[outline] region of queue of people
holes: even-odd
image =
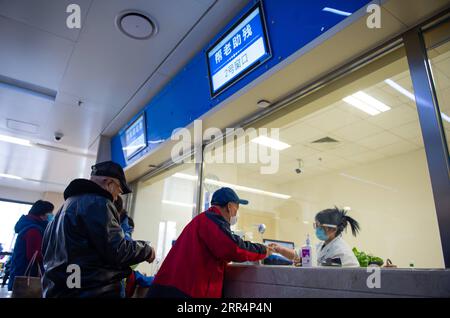
[[[131,192],[121,166],[111,161],[93,165],[90,179],[74,179],[64,191],[65,202],[53,218],[54,205],[49,202],[40,200],[33,204],[28,214],[21,217],[14,228],[18,234],[10,264],[9,291],[13,288],[14,278],[25,274],[36,277],[42,268],[42,285],[43,297],[79,297],[83,298],[94,297],[122,298],[132,296],[137,286],[149,288],[147,298],[162,298],[221,297],[225,267],[229,262],[257,262],[277,252],[289,259],[302,262],[298,252],[276,244],[267,245],[246,241],[232,232],[231,226],[237,223],[239,205],[248,205],[248,201],[241,198],[231,188],[221,188],[213,193],[211,207],[191,220],[176,240],[155,277],[148,277],[135,269],[138,264],[144,262],[153,263],[156,251],[147,242],[132,239],[134,223],[124,208],[120,195]],[[339,260],[342,266],[358,266],[358,261],[342,238],[342,233],[349,225],[355,236],[360,229],[359,224],[344,211],[337,208],[320,211],[315,218],[316,237],[322,242],[318,248],[318,266],[328,260]],[[32,260],[34,264],[31,270],[26,269]],[[75,283],[69,284],[69,279]]]

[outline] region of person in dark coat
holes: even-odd
[[[36,262],[30,269],[30,276],[37,277],[39,276],[38,265],[41,269],[43,268],[41,247],[42,243],[43,235],[49,220],[53,214],[54,205],[47,201],[37,200],[32,206],[27,215],[21,216],[15,226],[15,231],[17,234],[14,250],[11,261],[11,266],[10,275],[8,283],[8,290],[12,290],[15,277],[18,276],[23,276],[34,254],[36,253]]]
[[[43,277],[43,293],[45,298],[61,297],[70,297],[85,298],[98,297],[117,298],[121,297],[122,286],[121,281],[131,273],[130,266],[146,261],[151,263],[154,259],[155,255],[153,248],[145,242],[126,239],[120,224],[119,214],[113,203],[121,193],[126,194],[131,192],[127,184],[123,170],[120,165],[111,161],[107,161],[92,166],[91,179],[76,179],[71,182],[64,192],[65,201],[62,208],[45,232],[43,244],[44,263],[45,273]]]

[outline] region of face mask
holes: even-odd
[[[236,224],[237,224],[238,219],[237,214],[236,216],[232,216],[230,220],[230,225],[232,226]]]
[[[52,214],[48,214],[47,217],[47,221],[50,222],[54,219],[54,215]]]
[[[328,240],[328,237],[323,228],[318,227],[316,230],[316,236],[319,240],[324,241]]]

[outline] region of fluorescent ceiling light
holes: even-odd
[[[361,110],[373,116],[380,114],[381,112],[373,108],[356,98],[352,96],[349,96],[343,99],[343,101],[344,101],[352,106]]]
[[[166,200],[162,200],[162,203],[165,204],[173,205],[177,206],[186,207],[192,208],[195,207],[195,204],[186,203],[174,201]]]
[[[448,122],[450,123],[450,117],[444,113],[442,111],[441,114],[442,119],[443,119]]]
[[[31,142],[28,140],[23,139],[9,136],[5,135],[0,135],[0,141],[2,141],[15,144],[26,146],[32,146]]]
[[[353,96],[358,99],[362,101],[381,112],[385,112],[390,110],[391,108],[385,104],[369,95],[361,91],[360,91],[353,95]]]
[[[397,83],[390,79],[388,79],[384,82],[402,94],[407,97],[414,102],[416,102],[416,100],[414,94]],[[441,112],[441,115],[442,119],[450,123],[450,117],[446,114],[443,112]]]
[[[55,101],[57,93],[55,90],[50,89],[32,84],[8,77],[0,75],[0,88],[11,90],[20,93],[22,93],[52,101]]]
[[[356,93],[343,99],[347,103],[373,116],[377,115],[383,112],[389,111],[391,108],[385,104],[371,96],[361,91]]]
[[[290,145],[275,139],[267,137],[268,136],[259,136],[259,137],[252,139],[251,142],[255,143],[271,148],[278,150],[283,150],[288,148],[291,147]]]
[[[323,11],[332,13],[344,16],[350,16],[352,13],[336,9],[328,7],[325,7],[321,10]]]
[[[13,175],[6,174],[0,173],[0,178],[5,178],[17,180],[24,180],[24,178]]]
[[[392,80],[390,79],[388,79],[384,82],[402,94],[407,97],[411,100],[415,102],[415,98],[414,94],[409,91]]]
[[[273,197],[281,199],[287,199],[291,198],[291,196],[277,193],[271,192],[266,191],[248,187],[237,185],[232,184],[219,181],[210,179],[205,179],[205,183],[209,184],[223,187],[227,187],[240,191],[257,194]]]
[[[292,197],[291,196],[283,194],[271,192],[253,188],[223,182],[211,179],[206,178],[204,183],[223,187],[229,187],[236,190],[245,192],[258,194],[272,197],[282,199],[289,199]],[[188,180],[192,181],[196,181],[198,177],[187,174],[179,173],[175,173],[172,177]]]
[[[197,180],[197,176],[193,176],[188,174],[179,173],[175,173],[175,174],[171,176],[176,178],[188,180],[195,181]]]

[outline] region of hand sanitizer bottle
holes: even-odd
[[[311,254],[312,249],[310,243],[310,238],[308,233],[306,241],[306,245],[302,246],[301,250],[302,266],[303,267],[312,267],[312,263]]]

